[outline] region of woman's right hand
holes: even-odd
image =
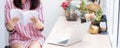
[[[7,24],[6,27],[9,31],[12,31],[13,30],[15,25],[16,25],[19,20],[19,18],[17,17],[12,18]]]

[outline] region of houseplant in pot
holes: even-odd
[[[80,17],[81,21],[81,23],[82,23],[86,22],[85,15],[86,13],[87,15],[87,11],[85,10],[86,2],[85,4],[84,0],[82,0],[82,3],[80,8],[81,12],[82,13]]]
[[[95,18],[93,18],[92,22],[94,23],[92,24],[99,26],[99,23],[101,19],[102,13],[103,13],[101,8],[100,5],[93,3],[89,4],[84,8],[90,13],[94,13],[95,14]]]
[[[94,16],[91,21],[92,21],[91,27],[96,26],[96,28],[100,28],[99,27],[99,24],[101,20],[102,13],[103,13],[101,8],[100,5],[93,3],[89,4],[85,7],[85,10],[87,10],[89,14],[94,13],[93,14],[92,16]],[[96,33],[100,30],[98,29],[97,29],[98,31],[97,32],[93,32]],[[89,15],[89,16],[90,16],[90,15]]]
[[[78,1],[66,1],[62,3],[62,7],[65,11],[65,16],[68,21],[76,21],[77,20],[78,14],[77,15],[76,11],[80,12],[78,10],[80,9],[78,9],[80,6],[80,2]],[[79,6],[79,7],[78,8],[78,6]]]

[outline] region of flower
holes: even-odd
[[[72,1],[66,1],[64,2],[63,2],[61,6],[62,6],[65,11],[66,9],[70,3]]]

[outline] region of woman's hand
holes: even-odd
[[[6,25],[6,28],[10,31],[12,31],[13,30],[15,25],[16,25],[19,20],[19,18],[17,17],[12,18]]]
[[[31,19],[32,24],[33,22],[34,27],[38,29],[39,30],[43,29],[44,28],[42,22],[40,22],[37,18],[33,17]]]

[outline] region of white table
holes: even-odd
[[[110,42],[108,36],[109,35],[99,35],[101,34],[93,35],[88,33],[88,32],[83,35],[85,35],[83,40],[80,42],[74,44],[66,47],[54,45],[48,44],[49,41],[54,40],[58,38],[61,38],[61,36],[66,34],[68,32],[65,32],[65,27],[73,25],[74,24],[68,24],[69,22],[68,20],[67,22],[64,16],[60,16],[57,21],[50,34],[46,40],[45,44],[44,44],[43,48],[111,48]],[[76,21],[76,25],[78,23],[79,25],[80,21]]]

